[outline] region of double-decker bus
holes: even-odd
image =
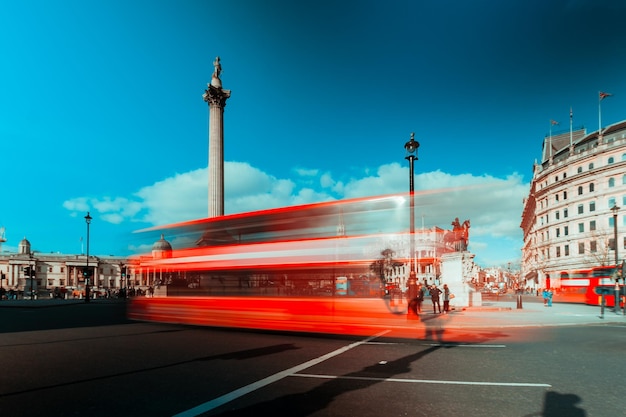
[[[552,281],[550,285],[558,289],[555,300],[560,302],[581,303],[581,304],[586,302],[587,292],[590,285],[590,278],[592,269],[563,271],[558,274],[558,279]]]
[[[158,256],[144,255],[136,260],[137,270],[155,284],[153,298],[134,299],[129,306],[129,317],[133,319],[215,326],[281,329],[347,333],[360,331],[359,326],[369,325],[399,314],[407,315],[407,300],[402,297],[384,297],[388,278],[404,282],[409,274],[409,259],[401,257],[409,245],[409,198],[405,195],[389,195],[378,197],[336,201],[229,215],[202,219],[144,230],[142,234],[154,242],[156,234],[167,235],[174,249]],[[441,252],[454,249],[445,246],[442,229],[434,228],[425,232]],[[438,193],[426,192],[420,195],[420,206],[435,205],[439,199]],[[384,257],[382,253],[391,253],[391,257]]]
[[[602,301],[602,297],[601,293],[605,292],[604,299],[605,306],[611,307],[615,307],[615,291],[617,285],[619,297],[623,300],[624,292],[624,287],[622,278],[616,281],[616,277],[621,278],[621,274],[624,268],[623,265],[598,266],[592,269],[589,278],[589,284],[586,291],[585,298],[585,303],[589,305],[601,305]],[[621,284],[615,284],[621,280]],[[619,304],[623,304],[622,300]]]

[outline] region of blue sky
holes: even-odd
[[[603,126],[625,120],[626,36],[622,24],[626,3],[617,0],[525,1],[254,1],[36,1],[4,2],[0,16],[1,78],[0,119],[2,197],[0,225],[7,229],[3,250],[14,251],[25,236],[37,252],[80,253],[86,230],[84,215],[91,212],[90,253],[98,255],[130,255],[151,245],[132,232],[147,227],[207,216],[208,108],[202,99],[216,56],[221,56],[223,87],[233,91],[225,109],[226,213],[408,191],[408,168],[403,147],[413,131],[421,146],[415,168],[415,190],[485,185],[485,191],[460,195],[441,208],[418,207],[426,226],[449,228],[453,218],[471,219],[470,248],[481,266],[502,265],[520,259],[522,201],[528,191],[534,161],[538,159],[552,119],[561,123],[552,132],[569,130],[569,111],[572,106],[575,128],[584,125],[590,132],[598,129],[598,91],[614,94],[602,102]]]

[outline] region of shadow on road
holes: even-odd
[[[6,333],[45,330],[68,328],[102,326],[134,323],[126,317],[126,302],[123,300],[107,301],[95,300],[89,303],[71,303],[38,305],[34,303],[31,307],[27,304],[17,307],[5,307],[0,305],[0,333]]]

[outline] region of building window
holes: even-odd
[[[614,157],[609,157],[608,160],[608,164],[613,164],[614,162]]]
[[[60,272],[63,273],[65,272],[65,268],[64,267],[60,267]]]
[[[593,163],[589,163],[588,168],[590,170],[592,170],[594,168],[594,164]]]
[[[566,218],[568,217],[568,210],[566,207],[563,211],[563,217]],[[626,195],[625,198],[626,200]]]
[[[559,200],[559,195],[557,194],[556,193],[555,198],[556,202],[560,201]]]
[[[597,245],[596,241],[591,241],[590,244],[590,252],[594,253],[597,252]]]
[[[589,203],[589,211],[591,212],[595,211],[595,201],[593,201]]]
[[[568,226],[564,226],[564,236],[568,236],[569,234],[569,228]]]
[[[556,236],[557,238],[560,237],[560,228],[556,228]]]
[[[558,245],[556,248],[556,257],[560,257],[561,253],[560,249],[561,249]]]
[[[584,232],[584,223],[579,223],[578,226],[579,232],[582,233]]]
[[[622,184],[625,185],[626,185],[626,173],[624,176],[623,174],[622,180]]]
[[[560,219],[560,215],[559,211],[556,211],[555,215],[555,219],[558,220]]]
[[[583,169],[582,167],[578,167],[577,169],[577,173],[582,173]]]
[[[589,186],[589,192],[594,192],[595,187],[594,184],[595,183],[590,183]]]
[[[608,243],[609,247],[609,250],[615,250],[615,240],[614,238],[610,238]]]
[[[564,248],[564,256],[569,256],[569,245],[565,245]]]
[[[578,188],[578,195],[582,195],[583,193],[583,188],[584,187],[580,186]]]
[[[595,231],[596,229],[596,222],[595,220],[591,220],[589,225],[590,229],[590,231]]]
[[[567,198],[567,191],[564,191],[563,194],[563,199],[566,200]]]
[[[578,253],[580,254],[584,254],[584,242],[580,242],[578,245]]]
[[[610,197],[608,201],[608,208],[610,209],[616,205],[616,199],[614,197]]]
[[[52,273],[53,272],[53,268],[51,267],[49,267],[48,270],[49,273]]]
[[[579,205],[578,206],[578,214],[583,214],[584,212],[584,208],[582,204],[581,204]]]
[[[609,227],[613,228],[615,223],[614,220],[614,219],[611,215],[608,220],[609,220]]]
[[[615,186],[615,179],[613,178],[609,178],[608,183],[608,187],[611,188]]]

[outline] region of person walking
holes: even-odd
[[[418,284],[416,302],[417,300],[417,312],[420,313],[422,312],[422,305],[424,298],[424,293],[423,289],[422,284]]]
[[[444,314],[447,314],[449,311],[450,294],[450,290],[446,283],[445,285],[444,283],[443,290],[443,304]]]
[[[431,299],[432,301],[434,314],[437,314],[437,308],[439,313],[441,313],[441,309],[440,298],[441,290],[438,288],[433,284],[431,287],[430,291]]]
[[[547,307],[552,307],[553,292],[551,288],[550,288],[546,290],[547,303]]]

